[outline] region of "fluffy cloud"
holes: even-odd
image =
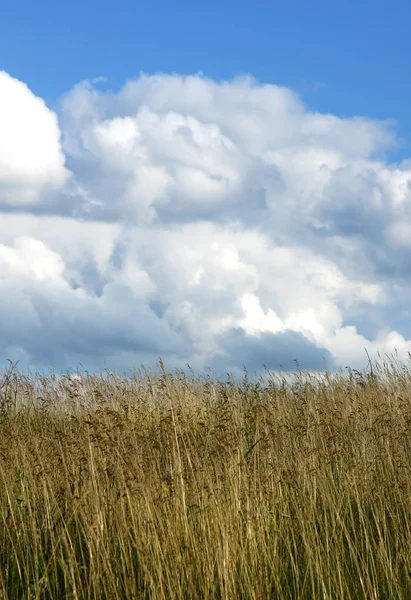
[[[152,368],[161,354],[168,367],[229,370],[241,376],[243,363],[252,370],[292,368],[294,359],[311,371],[349,366],[362,369],[367,363],[364,347],[373,356],[398,351],[404,359],[411,348],[411,331],[407,319],[410,230],[410,164],[390,165],[383,158],[396,143],[393,123],[311,113],[291,90],[272,85],[260,85],[247,76],[222,84],[197,76],[141,76],[116,93],[103,92],[89,82],[78,83],[63,99],[57,116],[21,82],[0,73],[0,212],[0,298],[1,354],[37,366],[53,366],[57,369],[73,369],[80,361],[90,369],[114,368],[123,372],[142,363]]]
[[[24,83],[0,70],[0,206],[9,205],[13,207],[33,205],[44,199],[47,192],[54,192],[63,185],[70,174],[65,167],[65,157],[60,146],[60,133],[57,116],[47,108],[43,100],[35,96]]]

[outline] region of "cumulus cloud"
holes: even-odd
[[[403,358],[411,348],[411,332],[407,315],[410,232],[410,162],[390,166],[384,158],[396,144],[394,123],[358,117],[344,118],[311,112],[292,90],[274,85],[262,85],[247,76],[220,83],[198,76],[142,75],[115,93],[99,91],[98,83],[81,82],[65,95],[57,116],[21,82],[0,73],[0,345],[3,356],[31,364],[72,370],[80,361],[91,369],[102,369],[104,364],[123,372],[142,364],[153,368],[160,354],[168,367],[204,369],[241,374],[243,364],[253,371],[293,367],[294,359],[311,371],[344,367],[362,368],[368,363],[364,348],[373,356],[398,350]]]
[[[57,117],[46,105],[42,99],[35,96],[24,83],[12,77],[3,71],[0,71],[0,206],[10,205],[14,207],[34,205],[44,199],[46,192],[55,191],[63,185],[69,177],[69,173],[65,166],[65,157],[62,151],[60,141],[60,132]]]

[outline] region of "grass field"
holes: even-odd
[[[167,373],[160,358],[161,372],[127,380],[114,374],[86,376],[82,379],[37,376],[29,378],[11,367],[0,382],[0,598],[65,599],[254,599],[411,599],[411,374],[392,363],[377,373],[326,374],[322,381],[298,373],[293,384],[252,381],[245,375],[243,382]]]

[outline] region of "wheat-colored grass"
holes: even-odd
[[[326,376],[322,381],[297,376],[293,385],[251,382],[246,375],[242,383],[167,373],[161,361],[161,373],[127,380],[116,375],[56,378],[28,377],[11,368],[0,382],[0,598],[67,599],[153,599],[157,600],[372,599],[411,599],[411,375],[392,364],[379,375]]]

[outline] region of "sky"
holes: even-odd
[[[0,363],[9,359],[33,370],[75,371],[79,364],[90,372],[112,369],[125,374],[141,366],[154,370],[161,356],[168,370],[192,368],[196,371],[241,376],[245,365],[250,374],[298,367],[313,372],[364,369],[369,359],[396,353],[406,363],[411,349],[410,305],[411,239],[411,91],[409,38],[411,6],[404,2],[261,1],[114,3],[3,2],[0,23]]]

